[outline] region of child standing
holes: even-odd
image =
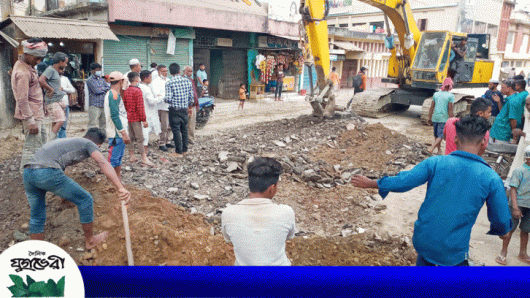
[[[527,253],[527,248],[530,230],[530,146],[525,147],[525,163],[522,168],[515,169],[510,180],[510,199],[509,203],[512,216],[513,227],[506,238],[503,241],[502,249],[495,261],[500,264],[506,265],[507,250],[513,233],[519,225],[520,231],[520,249],[518,258],[523,262],[530,265],[530,257]]]
[[[240,107],[242,111],[243,107],[244,109],[244,105],[246,98],[246,91],[245,84],[241,84],[240,86],[239,93],[239,102],[238,111]]]
[[[456,142],[458,150],[446,156],[436,156],[426,159],[409,171],[400,172],[396,177],[384,177],[376,181],[363,176],[356,175],[352,180],[354,187],[379,189],[379,193],[383,199],[391,192],[405,192],[428,182],[426,197],[419,210],[418,217],[414,227],[413,244],[418,254],[416,266],[469,266],[467,262],[471,230],[482,207],[486,202],[490,227],[489,235],[498,235],[504,240],[512,227],[512,222],[502,179],[481,157],[488,145],[484,139],[485,134],[490,127],[488,121],[481,117],[465,116],[456,123]]]
[[[277,78],[277,83],[275,91],[275,101],[282,101],[281,96],[282,98],[283,81],[284,83],[285,74],[283,70],[283,65],[280,64],[278,67],[278,71],[276,76]]]
[[[438,148],[437,154],[441,154],[441,144],[443,137],[444,126],[448,119],[453,117],[453,105],[455,98],[453,94],[449,92],[452,88],[452,83],[449,81],[444,81],[441,91],[437,92],[433,95],[433,98],[429,112],[428,120],[429,124],[432,124],[434,129],[434,142],[428,150],[431,154],[433,153],[435,148]]]
[[[121,97],[121,92],[123,85],[124,77],[121,72],[115,71],[110,74],[109,77],[111,88],[105,96],[104,103],[104,110],[106,122],[106,132],[109,144],[109,155],[108,160],[115,171],[118,177],[121,181],[121,170],[122,160],[125,150],[125,145],[130,143],[130,139],[127,133],[127,113]]]
[[[291,262],[287,257],[285,250],[285,241],[295,237],[295,217],[293,209],[289,206],[276,204],[272,200],[277,191],[279,179],[282,169],[281,163],[271,158],[258,158],[249,164],[248,171],[250,194],[248,199],[243,200],[237,204],[228,206],[222,213],[222,233],[226,241],[233,243],[236,261],[235,266],[290,266]]]
[[[457,150],[457,147],[455,142],[456,130],[455,123],[461,119],[457,118],[450,118],[445,124],[443,133],[443,137],[446,142],[445,156]],[[480,97],[475,100],[471,105],[470,111],[470,115],[481,117],[489,121],[489,119],[491,116],[492,107],[490,103],[487,99]],[[485,139],[488,144],[489,141],[489,130],[485,135]]]
[[[134,72],[129,72],[127,76],[130,83],[129,87],[124,92],[124,103],[127,113],[129,135],[130,133],[131,142],[137,144],[138,151],[140,152],[142,165],[151,166],[155,166],[147,157],[143,144],[143,135],[142,126],[147,129],[148,125],[146,118],[143,95],[141,90],[138,86],[140,82],[140,77],[138,73]],[[129,152],[129,159],[132,164],[137,161],[134,151],[134,145],[131,145]]]
[[[199,98],[205,97],[209,97],[209,92],[208,90],[209,82],[206,78],[204,81],[203,79],[203,84],[201,92]]]

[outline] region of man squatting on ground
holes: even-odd
[[[383,199],[391,192],[405,192],[428,182],[426,197],[420,208],[414,229],[413,244],[418,254],[416,266],[468,266],[468,254],[471,229],[485,201],[488,209],[488,215],[491,225],[488,234],[493,235],[499,235],[503,239],[507,238],[512,227],[510,211],[508,207],[506,194],[502,180],[496,172],[480,157],[484,152],[487,146],[484,137],[490,126],[487,120],[481,117],[471,116],[465,116],[455,124],[456,128],[455,142],[458,150],[446,156],[436,156],[428,158],[416,166],[410,171],[404,171],[393,177],[384,177],[376,181],[363,176],[355,175],[352,182],[355,187],[379,189],[379,193]]]
[[[11,79],[12,88],[16,104],[14,117],[22,121],[25,138],[22,153],[20,170],[23,171],[23,167],[39,148],[45,144],[47,140],[47,132],[43,122],[45,114],[44,110],[42,89],[40,86],[37,72],[34,67],[42,61],[42,58],[46,56],[48,50],[47,45],[42,39],[34,38],[28,40],[22,41],[23,53],[15,64],[13,68]]]
[[[263,266],[288,266],[292,265],[285,252],[285,242],[295,236],[295,217],[293,209],[289,206],[276,204],[272,200],[277,191],[282,168],[279,162],[271,158],[258,158],[249,164],[248,171],[250,193],[249,198],[241,201],[237,204],[228,206],[222,213],[222,233],[226,241],[233,243],[236,261],[234,265]]]
[[[61,77],[60,73],[62,73],[67,65],[68,59],[67,55],[61,52],[56,52],[52,58],[53,65],[47,67],[39,79],[40,86],[47,92],[44,98],[47,111],[52,120],[52,128],[50,134],[49,140],[54,140],[57,136],[59,131],[66,120],[65,111],[66,106],[64,106],[62,100],[66,93],[61,87]]]
[[[80,162],[91,157],[97,162],[101,170],[118,190],[118,196],[128,204],[130,197],[130,193],[122,184],[115,171],[99,150],[99,146],[105,141],[106,137],[104,132],[96,128],[90,128],[84,138],[75,138],[57,139],[47,143],[37,151],[31,160],[24,164],[23,182],[31,211],[31,216],[29,225],[30,237],[34,240],[44,240],[44,227],[46,219],[46,205],[45,198],[48,191],[77,205],[81,224],[85,237],[86,249],[90,249],[103,242],[107,236],[107,232],[103,232],[97,235],[93,235],[93,200],[92,195],[70,178],[65,175],[64,171],[66,167]]]
[[[131,142],[127,132],[128,125],[127,114],[121,95],[123,84],[125,78],[121,72],[116,71],[109,74],[111,88],[105,97],[104,109],[106,120],[106,130],[109,146],[109,155],[108,160],[121,181],[121,167],[126,145]]]

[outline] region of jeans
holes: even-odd
[[[422,257],[422,256],[418,254],[416,264],[416,266],[439,266],[429,262]],[[468,260],[465,260],[461,263],[454,266],[469,266]]]
[[[66,138],[66,134],[68,119],[70,111],[69,106],[66,106],[65,111],[65,119],[66,119],[63,124],[59,131],[58,130],[57,138]]]
[[[275,99],[277,98],[281,98],[283,86],[283,82],[277,82],[277,85],[275,91]]]
[[[43,233],[46,219],[46,207],[45,196],[48,191],[53,193],[58,196],[74,203],[78,207],[80,222],[84,224],[93,222],[93,199],[91,194],[74,181],[65,175],[61,169],[48,168],[40,169],[31,169],[25,168],[23,175],[23,181],[28,201],[30,206],[31,212],[29,227],[30,234],[34,234]]]
[[[188,122],[188,109],[179,109],[169,108],[169,123],[171,127],[173,133],[173,137],[175,148],[176,153],[180,154],[184,153],[188,151],[188,130],[187,126]]]

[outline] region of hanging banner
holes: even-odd
[[[170,55],[175,55],[176,43],[176,38],[172,31],[172,30],[169,31],[168,40],[167,49],[166,53]]]
[[[296,23],[301,20],[301,16],[299,13],[299,8],[300,0],[269,0],[269,7],[268,12],[269,12],[268,16],[270,20],[274,20],[288,22]]]

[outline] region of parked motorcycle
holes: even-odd
[[[215,107],[214,101],[214,97],[201,97],[203,98],[199,98],[199,109],[197,113],[196,122],[196,129],[198,130],[204,128],[208,121],[210,116],[212,113]]]

